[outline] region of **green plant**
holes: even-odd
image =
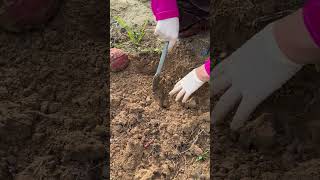
[[[144,48],[140,51],[143,53],[152,53],[161,54],[161,50],[158,48],[157,48],[148,47]]]
[[[200,155],[196,158],[196,162],[201,161],[205,161],[208,157],[209,150],[206,150],[205,152]]]
[[[136,29],[132,27],[131,27],[120,17],[117,16],[114,18],[119,25],[126,30],[128,36],[131,42],[136,45],[139,45],[141,41],[145,34],[145,31],[147,24],[148,21],[146,20],[142,26],[140,28]]]

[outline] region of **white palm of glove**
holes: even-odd
[[[214,68],[212,73],[213,81],[213,94],[214,96],[223,91],[226,90],[213,109],[211,120],[212,120],[214,124],[221,122],[230,111],[234,108],[236,104],[240,102],[235,114],[231,123],[231,130],[237,130],[241,127],[258,105],[276,90],[280,88],[287,81],[301,69],[302,65],[295,64],[284,55],[279,48],[273,35],[273,24],[270,24],[263,30],[256,35],[247,42],[239,49],[215,68]]]
[[[155,35],[158,35],[160,38],[161,39],[165,41],[169,41],[169,43],[168,50],[170,51],[172,49],[176,42],[178,38],[179,30],[179,18],[177,17],[173,17],[175,18],[170,18],[162,20],[159,20],[157,23],[155,31]]]
[[[179,101],[183,96],[182,102],[185,103],[192,94],[202,86],[205,82],[201,81],[197,76],[196,72],[196,68],[189,73],[175,85],[172,91],[170,91],[169,95],[171,95],[171,96],[177,93],[178,93],[175,99],[175,101]]]

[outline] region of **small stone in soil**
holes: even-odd
[[[256,148],[263,151],[268,150],[274,146],[276,142],[275,135],[276,137],[276,133],[273,127],[273,115],[271,114],[265,113],[249,123],[248,124],[248,125],[241,129],[240,137],[239,140],[241,144],[245,147],[249,148],[251,144]]]
[[[194,98],[190,99],[186,104],[186,107],[192,109],[196,109],[197,108],[197,104]]]
[[[193,153],[197,155],[201,155],[203,152],[204,151],[200,148],[198,147],[200,146],[194,145],[193,144],[192,150],[193,148]]]

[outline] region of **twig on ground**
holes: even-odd
[[[200,131],[195,138],[193,142],[188,149],[178,154],[179,155],[183,154],[191,149],[192,147],[197,141],[200,135],[201,134],[205,131],[203,129],[201,130]]]
[[[177,177],[180,171],[180,167],[178,167],[177,171],[174,177],[172,178],[175,179]],[[176,168],[178,166],[173,162]]]

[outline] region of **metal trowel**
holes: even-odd
[[[157,70],[153,78],[153,85],[152,90],[153,88],[153,93],[155,94],[159,86],[160,79],[160,75],[165,59],[167,55],[168,51],[169,42],[165,42],[160,59],[157,69]]]

